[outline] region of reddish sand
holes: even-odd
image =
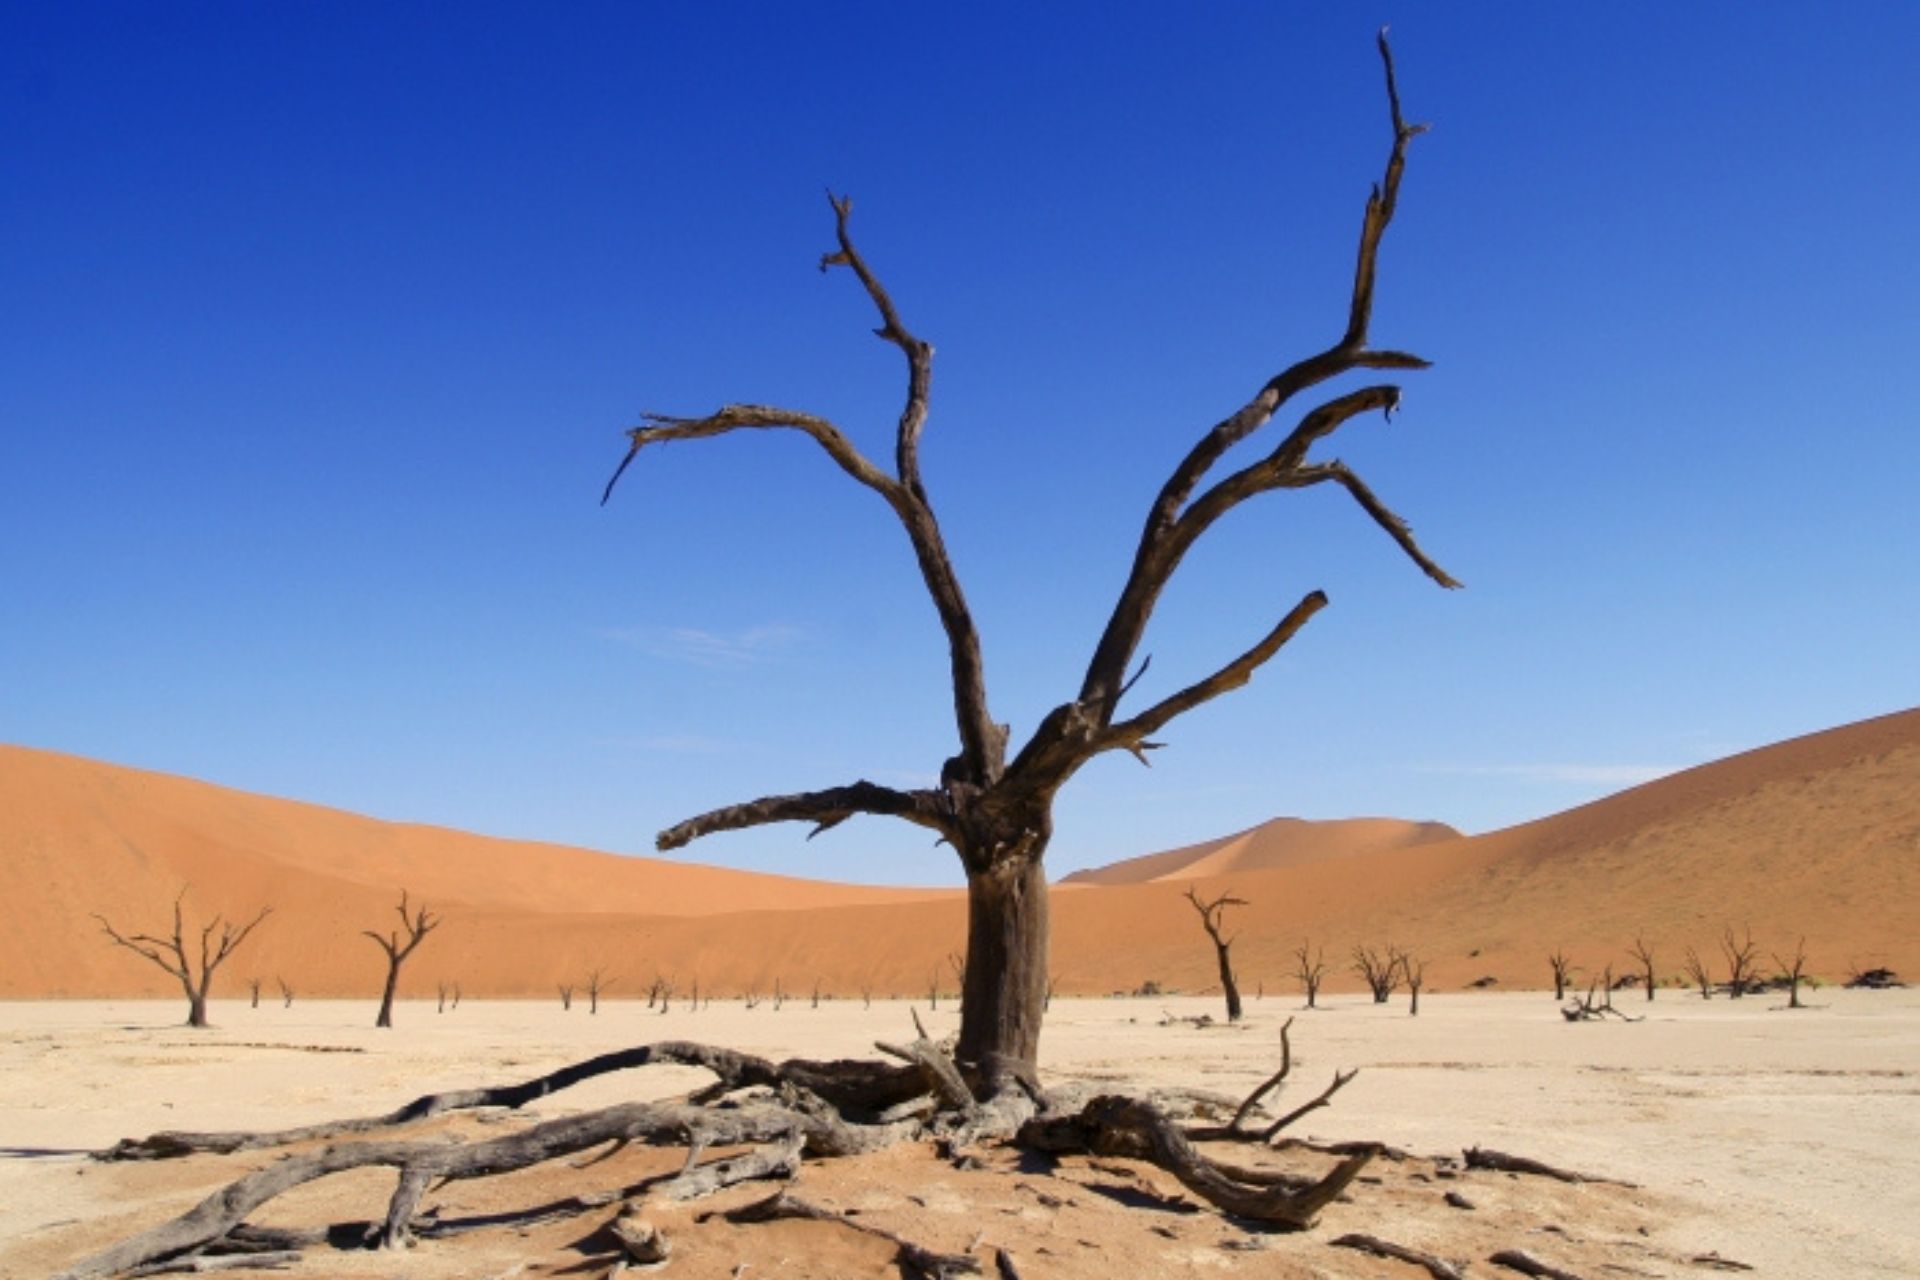
[[[1234,835],[1156,854],[1146,855],[1067,875],[1060,883],[1108,886],[1174,880],[1185,882],[1200,878],[1282,868],[1459,838],[1461,833],[1443,823],[1370,818],[1329,821],[1278,818]]]
[[[377,990],[384,960],[359,930],[386,927],[401,884],[447,915],[404,973],[403,992],[429,996],[445,980],[474,995],[540,994],[604,967],[629,991],[659,971],[719,994],[772,989],[914,995],[955,988],[948,958],[964,945],[964,902],[958,893],[872,889],[731,872],[399,825],[49,753],[0,747],[0,894],[9,905],[9,929],[0,932],[0,997],[166,995],[167,979],[134,955],[105,945],[89,914],[102,911],[124,930],[161,928],[179,885],[190,882],[189,924],[207,909],[241,916],[271,902],[276,912],[223,973],[219,991],[234,994],[248,977],[284,978],[309,996],[367,994]],[[1543,985],[1547,952],[1564,947],[1587,972],[1624,966],[1636,935],[1653,946],[1662,978],[1674,978],[1690,945],[1715,963],[1722,930],[1750,928],[1764,958],[1805,938],[1813,972],[1829,980],[1872,964],[1920,974],[1920,711],[1909,711],[1794,740],[1687,771],[1534,823],[1476,837],[1428,839],[1431,828],[1386,820],[1278,825],[1107,869],[1054,899],[1053,964],[1062,992],[1104,993],[1147,984],[1198,991],[1213,983],[1211,959],[1183,893],[1189,879],[1251,900],[1227,918],[1247,990],[1291,988],[1292,950],[1305,939],[1325,948],[1334,990],[1353,986],[1344,964],[1354,944],[1391,942],[1426,958],[1435,990],[1491,976],[1503,987]]]

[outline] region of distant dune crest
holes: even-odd
[[[1269,870],[1460,838],[1459,831],[1443,823],[1370,818],[1317,821],[1292,818],[1277,818],[1235,835],[1164,852],[1142,856],[1076,872],[1063,878],[1065,884],[1114,885],[1199,878],[1249,871]]]
[[[883,889],[759,875],[406,825],[27,748],[0,747],[0,900],[8,904],[8,928],[0,932],[0,997],[175,995],[160,974],[103,941],[90,913],[102,912],[124,930],[160,928],[182,883],[193,885],[188,910],[245,919],[269,903],[276,912],[225,969],[215,997],[240,995],[248,978],[288,977],[305,997],[376,994],[384,960],[358,931],[384,922],[401,887],[447,916],[401,995],[431,995],[439,981],[457,981],[468,995],[549,995],[597,967],[620,977],[614,996],[635,994],[657,972],[718,995],[821,988],[844,996],[953,994],[949,957],[965,947],[965,903],[959,891]],[[1750,927],[1763,948],[1789,952],[1805,934],[1813,973],[1829,980],[1872,965],[1920,973],[1920,709],[1809,735],[1677,773],[1542,820],[1472,837],[1442,825],[1378,817],[1327,822],[1278,819],[1237,834],[1074,874],[1054,900],[1052,966],[1063,992],[1207,988],[1210,958],[1181,893],[1189,882],[1228,884],[1251,904],[1235,911],[1235,963],[1248,993],[1292,991],[1293,952],[1306,938],[1324,946],[1338,991],[1352,946],[1393,942],[1427,958],[1433,991],[1492,976],[1502,986],[1546,984],[1546,953],[1564,948],[1585,973],[1617,966],[1636,936],[1652,943],[1662,976],[1677,975],[1686,945],[1714,955],[1724,926]]]

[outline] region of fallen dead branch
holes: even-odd
[[[1434,1255],[1361,1233],[1348,1233],[1329,1242],[1332,1246],[1352,1249],[1422,1267],[1436,1280],[1464,1280],[1462,1271]]]
[[[1584,1174],[1560,1168],[1526,1157],[1512,1155],[1495,1150],[1475,1147],[1464,1150],[1464,1162],[1468,1168],[1542,1176],[1569,1183],[1592,1183],[1631,1187],[1635,1184],[1607,1178]]]
[[[1490,1256],[1490,1262],[1542,1280],[1583,1280],[1577,1274],[1543,1263],[1521,1250],[1502,1250]]]

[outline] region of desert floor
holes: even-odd
[[[1339,1066],[1362,1068],[1352,1085],[1290,1132],[1323,1140],[1377,1139],[1426,1157],[1481,1145],[1636,1185],[1576,1185],[1413,1162],[1381,1163],[1307,1235],[1262,1236],[1193,1205],[1169,1175],[1135,1162],[1070,1158],[1051,1170],[998,1155],[966,1174],[919,1148],[805,1167],[797,1192],[946,1251],[1007,1246],[1026,1280],[1131,1275],[1416,1277],[1417,1268],[1330,1246],[1344,1232],[1366,1232],[1470,1264],[1469,1275],[1511,1274],[1484,1261],[1496,1249],[1517,1248],[1586,1276],[1710,1276],[1709,1252],[1778,1277],[1912,1277],[1920,1263],[1920,991],[1814,991],[1810,1010],[1786,1012],[1778,995],[1708,1001],[1665,989],[1651,1006],[1623,991],[1618,1004],[1646,1021],[1566,1024],[1547,993],[1424,995],[1420,1017],[1347,994],[1308,1014],[1294,995],[1251,1001],[1245,1029],[1161,1026],[1162,1014],[1219,1013],[1216,1000],[1056,1000],[1046,1028],[1043,1070],[1050,1080],[1195,1086],[1241,1096],[1275,1067],[1280,1023],[1292,1014],[1296,1068],[1277,1110],[1311,1098]],[[426,1091],[523,1079],[605,1049],[673,1037],[779,1056],[867,1056],[874,1038],[907,1038],[904,1005],[791,1001],[780,1012],[728,1003],[654,1016],[633,1000],[604,1001],[598,1017],[550,1003],[471,1002],[442,1015],[430,1003],[401,1005],[392,1031],[371,1028],[372,1002],[214,1002],[212,1031],[178,1027],[184,1002],[0,1003],[0,1275],[43,1276],[186,1207],[273,1153],[144,1164],[93,1164],[83,1152],[159,1129],[269,1128],[383,1111]],[[671,1276],[894,1276],[887,1245],[830,1223],[697,1224],[704,1202],[659,1217],[677,1246]],[[410,1255],[312,1253],[290,1276],[605,1276],[610,1259],[585,1218],[517,1233],[502,1229],[419,1245]],[[586,1172],[558,1167],[450,1187],[437,1198],[448,1213],[483,1212],[595,1186],[624,1186],[677,1163],[678,1152],[628,1152]],[[313,1184],[268,1207],[258,1220],[320,1222],[382,1212],[391,1174],[356,1173]],[[616,1100],[675,1095],[706,1080],[701,1072],[665,1068],[592,1082],[528,1109],[544,1117]],[[750,1184],[716,1198],[723,1207],[767,1194]],[[958,1021],[944,1004],[929,1024],[937,1035]],[[1464,1193],[1473,1211],[1445,1206],[1445,1190]]]

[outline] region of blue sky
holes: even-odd
[[[638,414],[764,400],[827,414],[884,460],[902,376],[851,276],[814,270],[832,238],[824,188],[853,193],[855,238],[938,357],[923,469],[984,637],[993,708],[1021,737],[1078,683],[1155,488],[1200,431],[1341,327],[1361,207],[1390,141],[1372,30],[1391,20],[1407,113],[1436,127],[1415,143],[1375,305],[1374,341],[1428,355],[1393,423],[1354,422],[1335,444],[1468,590],[1435,589],[1339,494],[1276,495],[1216,527],[1161,603],[1140,698],[1171,692],[1240,652],[1311,587],[1334,601],[1249,688],[1178,721],[1149,773],[1123,755],[1089,767],[1060,799],[1055,872],[1224,833],[1276,815],[1429,817],[1480,831],[1561,809],[1657,772],[1920,702],[1919,442],[1905,376],[1920,345],[1920,170],[1910,129],[1920,114],[1920,8],[1909,5],[1304,6],[7,6],[0,11],[0,705],[0,738],[398,818],[638,853],[665,824],[733,800],[854,780],[923,783],[954,748],[942,637],[897,525],[800,437],[675,444],[641,458],[605,510],[596,500]],[[899,882],[955,882],[958,865],[914,828],[861,819],[809,844],[790,826],[702,841],[690,856],[755,869]]]

